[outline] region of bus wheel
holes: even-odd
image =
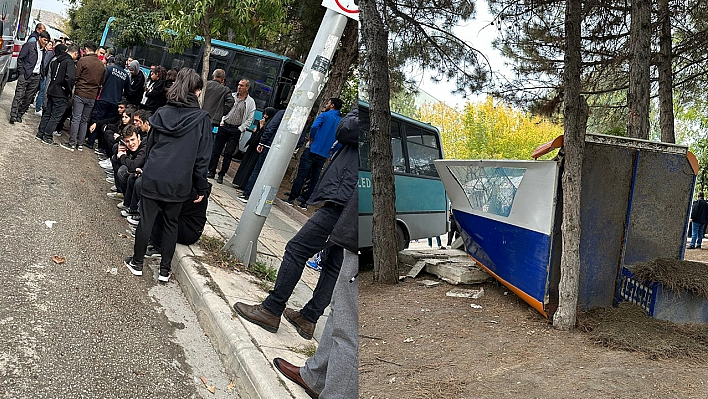
[[[400,251],[409,247],[409,240],[406,234],[400,225],[397,224],[396,227],[397,247],[397,251]]]

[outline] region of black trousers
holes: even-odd
[[[233,156],[233,154],[238,148],[241,133],[237,126],[227,125],[219,127],[213,149],[208,170],[209,174],[216,174],[219,158],[225,146],[226,147],[221,168],[218,174],[223,177],[227,172],[230,166]]]
[[[143,196],[140,201],[140,221],[137,227],[136,232],[133,257],[135,262],[143,262],[145,254],[154,224],[159,212],[162,211],[163,234],[162,241],[160,270],[161,274],[169,273],[177,241],[178,221],[182,206],[182,202],[168,202],[151,199]]]

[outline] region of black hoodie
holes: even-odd
[[[197,98],[194,94],[189,94],[188,102],[179,104],[170,103],[159,109],[149,120],[152,129],[147,139],[146,148],[147,159],[142,174],[142,195],[148,198],[169,202],[182,202],[188,199],[192,188],[200,195],[205,195],[210,187],[206,177],[212,146],[212,127],[208,112],[200,110]]]
[[[47,72],[50,80],[47,92],[48,96],[67,98],[69,98],[72,92],[75,80],[75,72],[76,70],[75,63],[71,56],[67,53],[62,53],[50,61]]]

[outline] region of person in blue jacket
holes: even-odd
[[[330,157],[330,150],[335,140],[335,133],[338,125],[342,117],[340,111],[343,102],[338,98],[331,98],[324,104],[324,111],[315,119],[310,130],[309,148],[305,149],[300,159],[297,175],[294,181],[289,196],[283,200],[292,205],[297,198],[300,201],[299,206],[304,209],[308,208],[306,204],[313,192],[318,181],[323,167],[325,163]],[[303,185],[309,176],[309,186],[303,193]]]

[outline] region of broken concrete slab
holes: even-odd
[[[422,271],[424,267],[425,269],[426,263],[425,259],[420,261],[416,262],[412,269],[407,273],[406,277],[413,278],[417,277],[421,270]]]
[[[427,262],[425,270],[429,273],[436,275],[441,279],[453,285],[464,284],[476,284],[489,281],[493,278],[487,273],[474,264],[474,262],[470,262],[466,264],[459,262],[454,263],[446,262]]]
[[[477,299],[483,296],[485,292],[483,287],[477,290],[473,289],[456,288],[447,292],[445,296],[465,298]]]
[[[427,288],[438,286],[442,283],[438,281],[426,280],[421,280],[416,282],[418,283],[416,284],[424,286]]]

